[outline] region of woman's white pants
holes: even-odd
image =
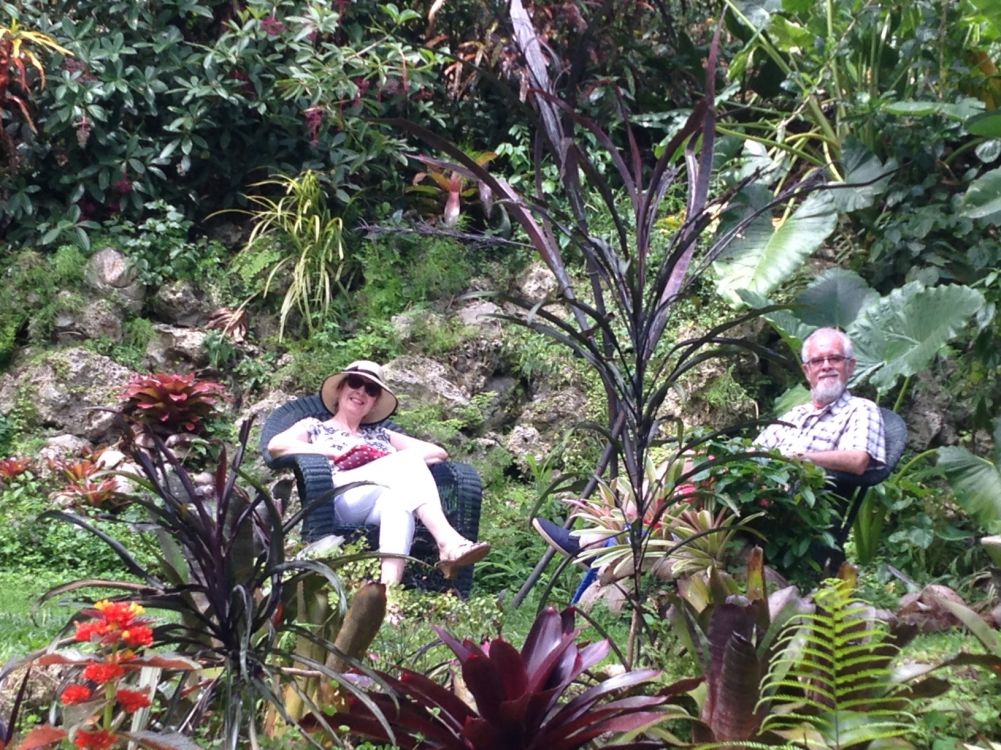
[[[387,455],[351,470],[333,472],[333,481],[336,489],[358,481],[367,483],[340,492],[334,497],[335,511],[338,523],[351,524],[379,525],[379,552],[393,554],[409,554],[413,540],[415,527],[415,512],[423,505],[430,502],[441,504],[437,487],[426,463],[416,452],[403,451]]]

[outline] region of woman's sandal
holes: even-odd
[[[439,560],[438,565],[445,579],[453,579],[461,568],[471,565],[483,559],[489,552],[491,548],[490,544],[486,542],[475,542],[466,540],[451,549],[447,555]]]

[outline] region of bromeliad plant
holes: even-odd
[[[225,390],[221,384],[211,381],[197,379],[193,373],[183,374],[156,373],[148,375],[137,375],[133,377],[123,394],[123,413],[156,434],[165,437],[179,433],[199,433],[203,428],[205,419],[214,413],[219,402],[225,398]]]
[[[585,747],[602,735],[634,732],[662,718],[658,707],[664,700],[656,696],[622,694],[651,681],[659,673],[655,670],[636,670],[588,686],[583,679],[586,671],[600,663],[611,650],[607,640],[580,647],[576,642],[579,632],[574,626],[574,608],[569,608],[560,613],[550,607],[538,616],[520,652],[500,637],[480,646],[468,640],[461,642],[437,627],[441,641],[451,649],[459,661],[463,685],[473,702],[464,701],[458,686],[452,692],[422,674],[404,670],[399,677],[378,673],[392,692],[370,693],[371,701],[382,710],[384,721],[364,710],[356,698],[331,720],[347,727],[351,733],[408,750],[512,750],[572,750]],[[627,742],[601,745],[618,748],[655,747],[648,742]]]

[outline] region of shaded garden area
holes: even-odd
[[[0,624],[5,658],[2,742],[9,747],[407,747],[446,748],[629,747],[992,748],[999,741],[998,534],[1001,514],[997,408],[1001,122],[998,13],[988,2],[822,3],[443,2],[35,2],[3,3],[0,30],[2,296],[0,315],[0,559],[13,604]],[[371,584],[380,562],[361,539],[317,549],[301,539],[302,499],[288,477],[271,473],[259,457],[260,425],[271,412],[358,358],[379,360],[404,404],[394,421],[475,467],[484,486],[479,534],[493,549],[476,567],[470,597]],[[755,449],[749,438],[807,396],[798,362],[805,336],[822,325],[844,329],[856,344],[852,390],[904,417],[909,444],[894,473],[865,496],[840,569],[823,570],[816,555],[846,514],[818,466]],[[550,558],[529,521],[579,511],[585,529],[614,539],[579,610],[565,609],[582,572],[569,561]]]

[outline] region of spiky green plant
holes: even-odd
[[[270,267],[265,278],[262,294],[266,296],[278,280],[288,284],[280,309],[279,338],[283,337],[292,310],[298,311],[307,329],[312,333],[314,324],[325,317],[340,282],[344,266],[344,222],[342,216],[334,215],[330,208],[331,201],[317,172],[308,170],[297,176],[279,176],[253,184],[262,194],[247,196],[253,209],[243,212],[251,217],[254,227],[241,253],[246,256],[277,244],[289,251]],[[275,198],[265,193],[277,189],[280,197]]]
[[[770,707],[761,728],[811,748],[860,748],[876,741],[901,739],[914,728],[916,720],[907,710],[908,702],[898,690],[889,665],[897,649],[889,642],[887,625],[875,619],[873,607],[853,597],[852,582],[842,579],[828,579],[815,595],[816,610],[811,613],[803,613],[789,623],[780,639],[781,653],[771,664],[762,684],[762,698],[758,705]]]

